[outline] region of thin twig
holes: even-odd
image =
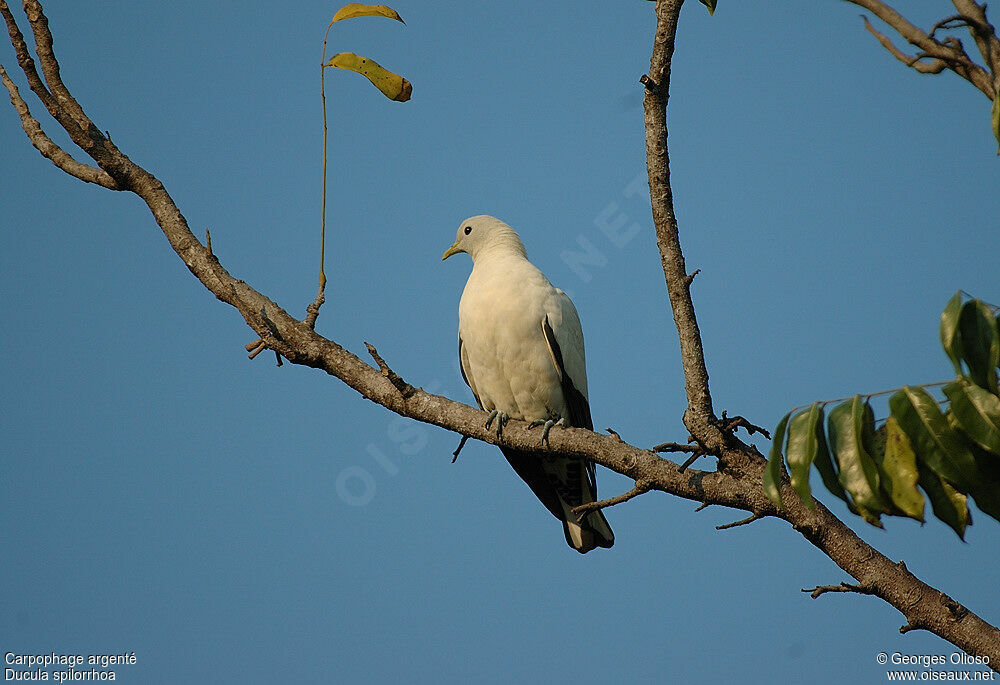
[[[812,598],[815,599],[828,592],[848,592],[869,595],[875,595],[876,593],[873,589],[865,587],[861,585],[851,584],[842,581],[839,585],[818,586],[810,589],[801,589],[802,592],[809,593]]]
[[[327,108],[325,94],[326,51],[329,32],[335,22],[331,21],[324,34],[320,69],[321,77],[321,96],[323,129],[322,148],[321,229],[321,238],[319,264],[318,289],[316,298],[307,308],[307,315],[305,322],[311,329],[315,329],[315,324],[321,307],[325,301],[325,288],[327,280],[325,273],[325,232],[327,197],[328,158],[327,159],[328,136]]]
[[[767,430],[750,422],[742,416],[727,417],[726,411],[724,410],[721,417],[722,429],[725,433],[734,434],[737,428],[743,427],[750,436],[756,433],[760,433],[766,438],[770,440],[771,436]]]
[[[912,68],[921,73],[930,74],[937,74],[944,70],[947,66],[946,62],[939,58],[933,58],[934,61],[927,63],[918,61],[928,55],[925,53],[912,57],[897,48],[890,38],[875,29],[866,17],[862,15],[866,30],[868,30],[891,55],[907,66]]]
[[[654,446],[652,449],[653,452],[661,453],[668,452],[680,452],[693,453],[703,451],[703,448],[696,445],[676,443],[677,442],[666,442]]]
[[[653,452],[661,453],[666,452],[685,452],[691,455],[678,467],[681,474],[699,458],[713,454],[704,447],[698,444],[693,445],[689,444],[683,444],[672,442],[667,442],[656,445],[652,449]]]
[[[867,400],[872,398],[896,393],[902,390],[906,387],[929,388],[944,386],[952,382],[952,381],[935,382],[918,384],[910,384],[907,386],[900,387],[869,393],[861,394],[861,396]],[[796,406],[791,409],[789,413],[793,414],[797,411],[811,407],[814,404],[818,404],[821,408],[829,404],[852,400],[854,396],[833,399],[825,400]]]
[[[927,34],[931,38],[935,38],[936,31],[943,30],[950,30],[963,27],[972,28],[974,20],[961,14],[956,14],[941,20],[935,23]]]
[[[707,456],[707,452],[700,451],[694,453],[689,457],[680,465],[679,470],[680,474],[684,472],[698,459],[703,456]]]
[[[453,453],[453,458],[451,463],[456,463],[459,454],[469,438],[470,437],[466,435],[462,435],[459,445]]]
[[[258,355],[267,348],[263,340],[258,340],[256,344],[250,349],[248,356],[250,360],[254,359]]]
[[[726,524],[716,526],[716,530],[726,530],[737,527],[750,524],[765,517],[763,515],[755,512],[751,516],[741,520]]]
[[[369,353],[377,364],[382,375],[387,378],[390,382],[404,398],[411,396],[416,390],[391,369],[379,354],[376,348],[365,341],[365,345]]]
[[[637,480],[634,487],[630,491],[618,496],[593,502],[586,503],[572,508],[571,510],[577,517],[578,522],[582,522],[583,518],[591,512],[626,502],[634,498],[647,492],[651,489],[651,485],[645,481]]]

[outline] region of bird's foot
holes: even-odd
[[[501,438],[503,429],[509,420],[509,415],[494,409],[490,413],[485,423],[485,428],[489,429],[494,420],[496,420],[496,435],[498,440]]]
[[[550,419],[546,420],[537,420],[533,421],[529,424],[529,428],[540,426],[543,426],[541,441],[543,445],[549,445],[549,434],[552,427],[557,425],[563,427],[567,426],[564,418],[560,418],[557,420]]]

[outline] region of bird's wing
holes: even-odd
[[[470,388],[479,407],[482,409],[484,408],[475,384],[472,374],[468,358],[462,339],[460,334],[459,339],[459,348],[460,370],[463,379]]]
[[[594,430],[587,394],[587,386],[585,360],[582,331],[576,311],[569,299],[562,292],[558,291],[562,305],[559,314],[550,318],[548,314],[541,321],[542,334],[559,376],[564,397],[570,415],[566,418],[569,425]]]

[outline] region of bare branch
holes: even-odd
[[[44,156],[49,159],[59,168],[82,181],[97,184],[112,190],[120,190],[116,182],[103,170],[78,162],[47,136],[42,129],[40,124],[31,114],[27,104],[21,97],[16,86],[11,80],[4,68],[0,65],[0,79],[7,90],[12,104],[19,115],[23,129],[34,147]]]
[[[628,501],[651,490],[651,484],[641,480],[637,480],[634,487],[624,494],[611,498],[583,504],[572,508],[572,512],[577,516],[577,520],[582,522],[584,516],[594,511],[617,505]]]
[[[709,387],[709,380],[700,333],[690,291],[691,281],[687,272],[680,242],[670,183],[669,157],[667,145],[666,108],[669,97],[670,68],[679,13],[684,0],[659,0],[656,5],[657,24],[649,73],[645,80],[644,110],[645,114],[647,168],[653,219],[661,261],[679,340],[688,406],[684,416],[685,425],[700,442],[712,448],[721,444],[723,437],[717,427]]]
[[[369,353],[377,363],[382,375],[388,379],[404,398],[408,397],[413,394],[414,388],[403,380],[402,378],[391,369],[379,354],[374,346],[366,342],[365,345]]]
[[[453,453],[453,458],[451,463],[455,463],[462,449],[470,437],[466,435],[462,435],[458,446]]]
[[[810,596],[814,599],[828,592],[846,592],[857,593],[867,595],[874,595],[878,594],[872,588],[842,582],[838,585],[818,586],[811,589],[801,589],[802,592],[810,593]]]
[[[687,452],[691,455],[679,466],[682,473],[698,459],[703,456],[718,456],[714,453],[710,452],[702,444],[688,445],[672,442],[658,444],[651,449],[656,453],[666,452]]]
[[[956,14],[941,20],[935,23],[927,34],[930,38],[935,39],[936,32],[940,30],[950,30],[963,27],[970,28],[975,21],[961,14]]]
[[[726,530],[737,527],[750,524],[765,517],[757,513],[755,513],[748,517],[728,524],[724,524],[716,526],[716,530]]]
[[[50,91],[62,109],[67,112],[83,131],[97,130],[93,123],[84,112],[82,108],[65,86],[61,78],[60,69],[53,50],[53,40],[46,17],[39,2],[35,0],[23,0],[23,7],[35,38],[35,51],[38,56],[41,67]],[[103,139],[98,130],[97,137]]]
[[[997,37],[995,28],[988,20],[986,16],[986,3],[981,5],[973,0],[952,0],[955,7],[968,21],[969,29],[986,64],[994,79],[994,87],[996,88],[1000,79],[1000,38]]]
[[[18,62],[27,79],[29,86],[49,112],[69,134],[75,143],[82,146],[86,141],[78,124],[63,110],[45,84],[36,70],[34,61],[22,34],[5,0],[0,0],[0,13],[4,17],[11,43],[14,47]]]
[[[742,428],[747,431],[748,435],[752,435],[755,433],[759,433],[769,440],[772,439],[769,431],[748,421],[747,419],[741,416],[728,417],[726,411],[724,410],[721,417],[721,429],[728,434],[734,434],[738,428]]]
[[[862,16],[866,28],[880,43],[883,47],[899,61],[921,73],[930,74],[936,74],[942,72],[947,66],[943,60],[931,58],[934,60],[928,63],[919,61],[926,57],[926,52],[916,56],[912,56],[907,55],[897,48],[888,37],[876,30],[865,16]]]
[[[865,17],[865,26],[887,51],[903,63],[921,73],[937,74],[947,68],[967,80],[992,100],[997,79],[997,68],[1000,63],[1000,44],[993,28],[985,18],[985,9],[971,0],[952,0],[960,14],[944,19],[936,23],[929,33],[925,33],[881,0],[847,0],[854,4],[867,9],[897,32],[903,38],[921,51],[915,57],[908,56],[895,46],[889,38],[872,27]],[[950,37],[941,42],[933,36],[941,28],[957,28],[964,25],[969,29],[986,61],[987,69],[975,63],[968,55],[957,38]]]

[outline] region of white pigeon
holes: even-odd
[[[565,292],[552,286],[545,276],[528,260],[523,243],[512,227],[493,217],[480,214],[461,223],[454,243],[443,255],[442,260],[462,251],[470,255],[474,264],[460,301],[459,314],[459,352],[462,374],[481,408],[490,413],[487,428],[496,419],[498,437],[509,417],[543,425],[542,438],[544,444],[553,425],[575,426],[593,430],[588,398],[583,335],[577,311]],[[566,542],[579,553],[613,545],[614,535],[601,510],[588,513],[579,523],[571,508],[597,500],[595,466],[588,460],[525,452],[501,446],[506,459],[544,505],[563,525]]]

